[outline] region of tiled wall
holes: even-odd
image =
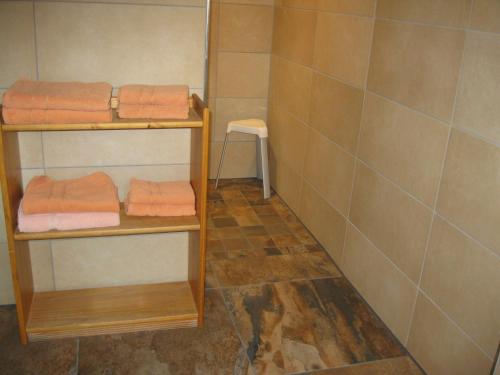
[[[212,0],[210,54],[209,104],[213,116],[210,159],[210,177],[215,178],[228,121],[247,118],[259,118],[266,119],[273,20],[273,0]],[[221,177],[251,177],[256,175],[255,136],[234,133],[230,136]]]
[[[276,4],[272,53],[269,116],[273,186],[327,249],[349,279],[429,374],[488,374],[500,339],[500,41],[500,2],[496,0],[347,0],[325,1],[278,0]]]
[[[187,83],[193,92],[203,93],[204,72],[205,0],[97,0],[63,1],[0,1],[0,90],[4,90],[20,77],[45,80],[58,80],[107,81],[117,87],[125,83],[148,83],[155,84]],[[144,131],[22,133],[21,140],[24,183],[28,182],[31,176],[44,173],[59,178],[75,177],[98,170],[107,172],[119,187],[121,199],[126,195],[129,178],[133,176],[152,179],[189,179],[189,134],[183,130],[171,130],[167,132]],[[187,272],[186,234],[176,234],[107,238],[62,240],[32,243],[31,251],[36,290],[46,290],[185,279]],[[0,249],[0,304],[13,302],[10,274],[4,228],[1,224]]]

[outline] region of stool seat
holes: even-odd
[[[259,119],[246,119],[244,120],[237,120],[229,122],[227,128],[227,133],[234,132],[232,131],[255,135],[261,138],[268,138],[268,133],[266,124],[263,120]]]

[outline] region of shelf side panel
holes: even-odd
[[[199,233],[190,233],[189,242],[189,265],[188,276],[198,309],[199,315],[199,325],[203,324],[204,309],[205,258],[206,244],[207,202],[208,169],[209,135],[209,122],[210,118],[208,109],[198,97],[194,94],[193,98],[195,110],[200,111],[203,117],[203,129],[191,129],[191,183],[195,192],[196,198],[196,209],[200,224],[200,229]]]
[[[17,209],[22,196],[22,183],[20,159],[18,137],[16,133],[2,133],[0,136],[0,179],[2,190],[2,196],[4,208],[5,221],[14,292],[16,300],[20,337],[23,344],[27,343],[26,329],[25,328],[29,313],[33,295],[33,282],[29,246],[28,242],[20,242],[15,240],[14,236],[14,232],[17,225]]]

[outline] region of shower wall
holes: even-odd
[[[278,0],[275,5],[271,67],[269,113],[272,185],[327,250],[351,282],[429,374],[488,374],[498,347],[500,332],[500,147],[500,3],[496,0],[355,0],[322,1]]]
[[[273,20],[273,0],[212,0],[210,49],[209,58],[210,65],[209,78],[209,106],[212,111],[212,123],[210,165],[210,177],[215,178],[228,121],[253,117],[266,119]],[[230,137],[223,169],[221,175],[226,178],[243,177],[255,177],[256,170],[255,136],[233,133]]]

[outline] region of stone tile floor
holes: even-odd
[[[416,375],[422,372],[395,338],[342,275],[323,249],[276,194],[264,201],[259,181],[252,179],[223,180],[217,192],[210,181],[208,218],[206,324],[202,329],[184,329],[39,342],[22,347],[18,341],[14,306],[0,307],[0,374],[100,374],[104,375],[127,374],[187,374],[238,374],[391,375],[407,374]]]

